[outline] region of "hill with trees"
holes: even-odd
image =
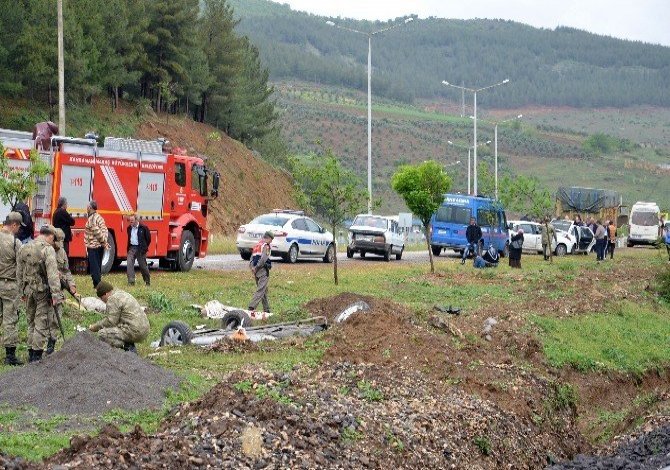
[[[591,107],[645,105],[670,106],[670,48],[597,35],[571,28],[541,29],[510,21],[496,20],[457,20],[432,17],[415,21],[373,39],[373,94],[409,103],[418,98],[430,99],[445,98],[460,102],[460,92],[441,85],[442,80],[469,86],[485,86],[509,77],[510,85],[492,90],[478,97],[484,105],[491,107],[517,107],[529,105],[562,105],[576,107]],[[269,68],[273,80],[297,80],[366,90],[367,37],[338,29],[326,24],[330,19],[340,25],[364,31],[375,31],[392,23],[329,18],[291,10],[288,6],[265,0],[230,0],[240,21],[237,30],[247,35],[260,50],[262,62]]]

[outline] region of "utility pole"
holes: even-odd
[[[58,77],[59,85],[58,83],[59,95],[59,121],[58,125],[60,134],[65,135],[66,122],[65,119],[65,97],[64,74],[64,50],[63,27],[63,0],[57,0],[58,32]]]
[[[460,90],[462,91],[462,107],[461,118],[465,117],[465,91],[464,86],[463,84],[460,86],[464,87]]]

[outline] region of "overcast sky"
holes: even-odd
[[[329,16],[384,20],[410,14],[417,14],[422,18],[430,16],[465,19],[476,18],[497,18],[513,20],[539,27],[553,28],[557,26],[569,26],[597,33],[625,39],[638,40],[670,46],[670,0],[418,0],[414,1],[404,0],[279,0],[279,3],[288,3],[294,9]]]

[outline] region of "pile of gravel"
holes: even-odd
[[[32,407],[44,413],[86,416],[96,416],[113,409],[136,410],[163,406],[167,389],[176,389],[180,381],[173,373],[150,363],[135,354],[113,348],[86,331],[66,341],[61,349],[39,362],[16,368],[0,376],[0,404]]]
[[[548,470],[563,470],[622,469],[654,470],[670,468],[670,425],[664,425],[638,438],[620,445],[613,455],[595,456],[578,455],[574,460],[549,467]]]

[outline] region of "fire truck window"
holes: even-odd
[[[192,165],[192,189],[202,196],[207,196],[207,192],[206,175],[205,171],[203,167],[199,165]]]
[[[178,186],[183,187],[187,186],[186,185],[186,168],[184,163],[175,163],[175,182]]]

